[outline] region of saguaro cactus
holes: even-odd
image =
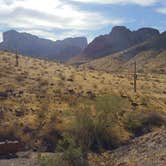
[[[16,57],[15,55],[16,61],[16,62],[15,66],[18,67],[19,65],[19,58],[17,50],[16,52]]]
[[[137,66],[135,65],[137,65],[135,61],[134,64],[134,92],[137,92]]]

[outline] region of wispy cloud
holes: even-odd
[[[166,7],[164,7],[156,9],[157,12],[162,14],[166,14]]]
[[[44,36],[55,40],[54,34],[52,33],[54,29],[58,28],[65,29],[71,29],[79,34],[78,32],[85,30],[90,30],[100,28],[107,25],[115,25],[122,24],[125,20],[121,18],[106,17],[99,12],[93,12],[82,10],[76,6],[72,5],[71,3],[67,3],[60,0],[31,0],[0,0],[0,24],[7,28],[23,29],[29,32],[34,32],[37,36],[41,31],[43,37]],[[58,35],[61,36],[63,39],[63,35]]]
[[[31,33],[38,36],[54,40],[61,39],[72,36],[85,36],[89,35],[89,40],[98,35],[106,32],[102,29],[109,27],[111,32],[111,27],[115,25],[124,25],[132,27],[137,28],[142,20],[145,20],[146,26],[148,25],[157,24],[156,20],[154,23],[155,18],[159,21],[160,17],[163,21],[166,11],[165,0],[0,0],[0,31],[11,29],[15,29],[19,31],[23,31]],[[160,23],[159,27],[160,26],[164,27],[164,23]],[[131,20],[138,20],[132,24]],[[156,14],[155,10],[161,14]],[[60,31],[56,32],[58,28]],[[154,18],[151,20],[151,16]]]
[[[157,8],[156,6],[156,12],[162,14],[166,14],[166,0],[160,0],[160,4],[159,4]]]
[[[85,3],[91,3],[106,4],[117,4],[121,5],[128,4],[134,4],[143,6],[147,6],[152,5],[158,2],[160,0],[73,0],[73,1]]]

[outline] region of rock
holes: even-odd
[[[6,155],[15,154],[23,149],[23,147],[24,147],[22,143],[16,140],[14,141],[9,141],[7,140],[3,142],[0,142],[0,155]]]
[[[32,152],[31,151],[27,151],[25,152],[20,152],[16,153],[17,157],[22,158],[29,158],[30,157]]]
[[[17,51],[16,50],[16,46],[19,53],[24,55],[37,57],[42,58],[51,59],[56,59],[61,61],[65,61],[76,55],[80,54],[87,45],[87,39],[84,37],[68,38],[61,41],[60,40],[56,41],[46,40],[48,39],[43,39],[33,35],[26,33],[20,33],[14,30],[10,30],[8,31],[3,33],[3,41],[0,45],[0,50],[9,50],[13,52]]]
[[[151,28],[143,28],[136,31],[131,31],[125,27],[123,26],[116,26],[115,28],[114,26],[110,34],[100,36],[95,38],[87,47],[82,54],[84,56],[90,58],[97,58],[106,56],[120,51],[124,50],[133,46],[141,43],[144,42],[149,39],[160,34],[158,30]]]
[[[133,102],[130,104],[134,107],[138,107],[138,103]]]
[[[6,99],[8,97],[8,93],[4,92],[0,92],[0,98],[2,99]]]

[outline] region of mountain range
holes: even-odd
[[[107,71],[111,72],[128,71],[132,71],[133,67],[133,62],[136,61],[137,63],[138,70],[141,71],[162,73],[166,73],[166,32],[160,33],[157,29],[149,28],[142,28],[136,31],[131,31],[125,27],[121,26],[118,26],[113,28],[110,34],[100,36],[94,39],[79,56],[74,57],[68,62],[71,64],[81,65],[82,64],[87,67],[94,69]]]
[[[114,72],[128,70],[130,70],[133,65],[133,61],[137,61],[139,71],[147,71],[153,72],[166,73],[166,32],[160,33],[159,30],[152,28],[146,27],[133,31],[123,26],[115,26],[109,34],[99,36],[95,38],[92,42],[88,44],[86,37],[68,38],[63,40],[53,41],[45,39],[40,38],[36,36],[26,33],[20,33],[14,30],[11,30],[3,33],[3,41],[0,45],[0,50],[8,50],[13,52],[17,51],[22,54],[39,58],[44,58],[52,60],[57,60],[71,64],[82,65],[82,64],[87,67],[99,70],[102,70]]]
[[[57,59],[55,60],[66,61],[70,59],[70,58],[79,54],[87,47],[87,40],[85,37],[69,38],[63,40],[53,41],[45,39],[40,38],[36,36],[26,33],[20,33],[14,30],[10,30],[8,31],[3,33],[3,41],[0,45],[0,50],[7,50],[12,52],[16,52],[16,49],[20,54],[41,58],[46,58],[52,60]]]
[[[93,42],[88,45],[83,54],[85,54],[85,56],[87,56],[91,58],[97,58],[113,53],[123,50],[137,44],[141,43],[154,36],[155,36],[159,35],[159,31],[155,29],[149,28],[143,28],[136,31],[131,31],[125,27],[121,26],[116,26],[118,27],[114,27],[110,33],[110,34],[97,37]]]
[[[137,68],[138,72],[143,72],[158,73],[163,74],[161,73],[166,73],[166,32],[164,32],[159,35],[148,40],[147,41],[129,48],[119,52],[112,54],[110,54],[104,57],[87,61],[84,65],[87,67],[98,70],[102,70],[110,72],[125,72],[125,71],[129,72],[133,72],[134,65],[134,62],[137,62]]]

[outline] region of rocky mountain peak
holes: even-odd
[[[18,37],[17,36],[19,33],[17,31],[13,30],[10,30],[3,33],[3,41],[6,42],[10,40],[12,38]]]
[[[10,30],[8,31],[3,33],[3,41],[0,45],[0,50],[4,50],[15,51],[16,49],[20,52],[19,53],[24,55],[42,58],[53,59],[59,60],[61,61],[65,61],[76,55],[80,54],[87,46],[87,39],[84,37],[68,38],[63,40],[53,41],[47,39],[43,39],[31,34],[25,33],[20,33],[14,30]]]
[[[159,35],[160,33],[157,29],[146,27],[144,28],[137,29],[139,30],[136,32],[147,33],[153,35]]]
[[[107,35],[100,36],[94,39],[88,46],[85,50],[83,54],[85,56],[91,59],[96,58],[98,58],[106,56],[131,47],[138,44],[142,43],[150,39],[155,36],[157,36],[161,33],[156,29],[150,28],[142,28],[136,31],[132,31],[130,30],[124,26],[117,26],[113,27],[111,32]]]
[[[131,31],[127,28],[124,26],[115,26],[114,28],[113,26],[111,33],[110,34],[123,33],[130,33]]]

